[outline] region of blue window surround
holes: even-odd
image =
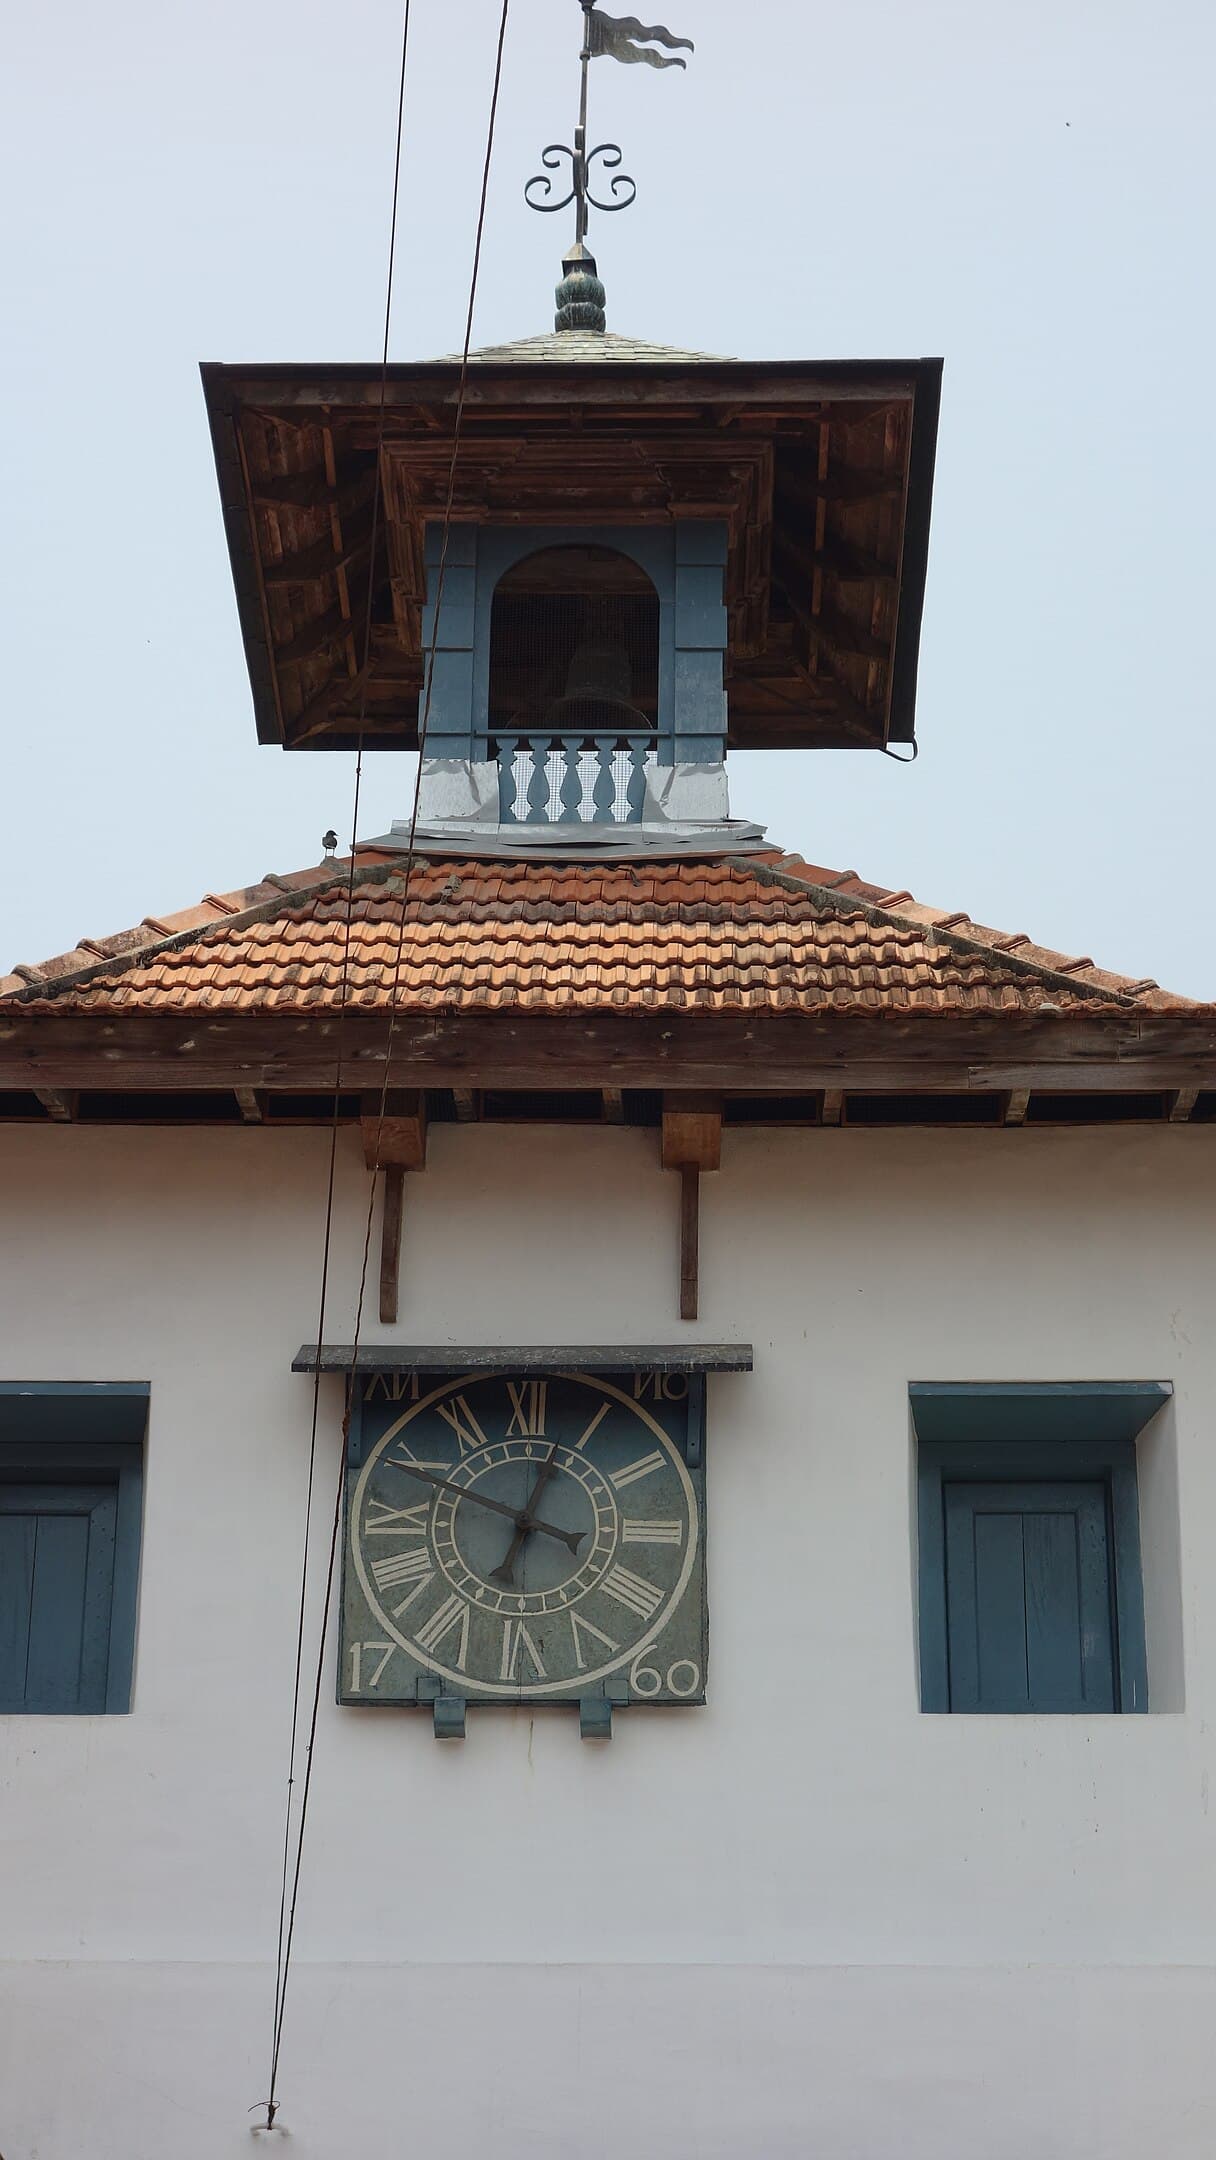
[[[142,1521],[143,1454],[150,1390],[147,1383],[71,1383],[0,1381],[0,1486],[76,1491],[81,1501],[105,1510],[104,1529],[113,1533],[113,1559],[108,1611],[100,1614],[97,1641],[93,1644],[94,1698],[82,1704],[76,1714],[129,1712],[131,1706]],[[33,1705],[17,1714],[39,1714]]]
[[[429,756],[483,759],[488,756],[490,626],[494,594],[501,577],[528,555],[547,549],[594,544],[618,550],[645,571],[658,594],[660,618],[658,762],[717,762],[724,754],[728,718],[722,667],[728,630],[723,588],[728,545],[728,529],[723,521],[682,519],[665,526],[506,527],[460,523],[449,530],[438,632],[434,620],[443,527],[433,522],[426,527],[424,568],[428,595],[422,611],[422,645],[425,653],[435,644],[428,733]]]
[[[1135,1441],[1142,1430],[1173,1393],[1165,1383],[916,1383],[909,1389],[917,1443],[921,1708],[927,1712],[951,1711],[947,1600],[945,1483],[960,1481],[999,1484],[1045,1480],[1098,1480],[1106,1490],[1107,1542],[1112,1582],[1115,1711],[1142,1712],[1148,1707]]]

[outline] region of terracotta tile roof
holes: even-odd
[[[352,1009],[387,1009],[397,986],[397,1010],[575,1009],[943,1011],[998,1014],[1187,1005],[1146,980],[1132,981],[1070,956],[918,903],[907,894],[782,855],[639,863],[417,858],[413,868],[398,972],[401,857],[361,850],[353,886],[348,1001]],[[25,1010],[317,1011],[340,1004],[348,903],[347,866],[332,863],[206,899],[180,915],[148,917],[134,930],[83,942],[71,953],[0,979],[0,1000],[20,1000]]]

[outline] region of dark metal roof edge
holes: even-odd
[[[277,697],[250,519],[250,507],[240,452],[232,371],[220,363],[200,363],[200,371],[213,451],[242,643],[250,685],[258,742],[266,746],[286,745]]]
[[[888,739],[900,743],[914,743],[919,654],[928,566],[932,498],[935,470],[943,365],[941,361],[920,362],[913,407],[904,526],[900,592],[894,648]]]
[[[565,364],[551,359],[478,361],[477,380],[497,375],[510,380],[525,374],[539,381],[565,381],[569,375],[625,380],[634,369],[653,375],[696,373],[707,378],[718,376],[737,383],[768,375],[782,382],[802,376],[816,383],[847,383],[864,392],[865,385],[916,388],[928,373],[940,379],[943,362],[937,358],[835,359],[657,359],[571,360]],[[212,384],[228,398],[246,396],[251,385],[300,389],[307,382],[315,403],[339,403],[342,383],[379,391],[383,372],[378,362],[311,362],[201,363],[201,371],[210,402]],[[462,372],[460,360],[391,362],[384,377],[386,392],[398,384],[413,386],[426,377],[457,385]]]
[[[754,1369],[752,1344],[711,1344],[587,1346],[583,1345],[419,1346],[388,1343],[367,1345],[304,1344],[290,1366],[293,1373],[331,1372],[365,1374],[413,1372],[430,1373],[580,1371],[606,1373],[645,1371],[679,1373],[750,1372]]]

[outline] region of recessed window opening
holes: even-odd
[[[492,734],[654,735],[658,727],[659,599],[651,580],[628,556],[602,545],[552,547],[528,556],[504,575],[494,594],[491,617],[489,713]]]
[[[956,1713],[1140,1713],[1148,1707],[1137,1439],[1170,1399],[1168,1385],[1155,1382],[913,1383],[911,1397],[917,1449],[921,1708]]]
[[[141,1527],[143,1447],[149,1389],[141,1384],[0,1382],[0,1716],[121,1713],[130,1709]]]

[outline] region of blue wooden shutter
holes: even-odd
[[[1018,1482],[944,1483],[950,1709],[957,1711],[1111,1712],[1116,1706],[1112,1584],[1105,1482]]]
[[[0,1712],[100,1712],[106,1710],[118,1501],[116,1484],[41,1484],[0,1482]]]

